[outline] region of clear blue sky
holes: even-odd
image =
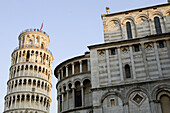
[[[55,66],[65,60],[71,57],[84,54],[84,52],[88,51],[87,46],[92,44],[103,43],[104,41],[103,28],[102,24],[101,15],[105,13],[105,7],[109,5],[111,13],[149,6],[156,5],[162,3],[166,3],[168,0],[0,0],[0,40],[1,38],[0,50],[1,54],[0,61],[0,112],[3,112],[4,108],[4,98],[6,94],[7,85],[7,81],[9,77],[9,70],[11,62],[11,54],[18,45],[18,37],[21,31],[30,28],[40,28],[43,21],[44,23],[43,30],[49,34],[51,42],[50,43],[50,49],[53,53],[54,58],[53,65],[53,71]],[[51,97],[52,97],[51,109],[51,113],[57,113],[57,108],[56,91],[55,87],[57,80],[53,75],[52,80],[53,85]]]

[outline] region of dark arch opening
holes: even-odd
[[[29,61],[30,55],[30,51],[27,51],[27,56],[26,61]]]
[[[81,107],[82,105],[82,98],[81,89],[80,82],[78,81],[76,82],[75,83],[75,107]]]

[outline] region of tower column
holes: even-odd
[[[72,64],[72,75],[74,75],[74,61]]]
[[[88,67],[88,71],[90,71],[90,59],[88,57],[87,62],[88,66],[86,67]]]
[[[66,67],[66,77],[68,77],[68,64]]]
[[[80,67],[80,73],[82,73],[82,61],[79,61]]]

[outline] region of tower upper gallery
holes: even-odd
[[[48,50],[48,48],[50,40],[48,34],[46,34],[46,32],[41,31],[38,29],[28,29],[24,31],[19,35],[18,40],[19,38],[19,48],[30,47],[40,48],[46,50]]]

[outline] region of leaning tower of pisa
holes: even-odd
[[[50,111],[51,95],[51,91],[52,83],[51,85],[52,71],[52,64],[53,58],[52,54],[48,49],[49,44],[50,40],[48,35],[44,32],[38,29],[27,29],[20,34],[18,38],[19,40],[19,47],[16,48],[13,52],[11,56],[12,58],[10,70],[9,79],[7,83],[7,94],[5,97],[5,102],[4,113],[49,113]]]

